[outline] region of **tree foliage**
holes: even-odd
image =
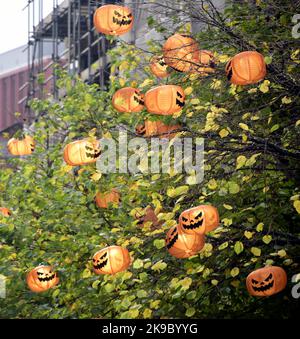
[[[0,300],[0,317],[27,318],[181,318],[185,317],[204,318],[289,317],[298,307],[297,301],[291,297],[291,276],[299,272],[299,224],[300,220],[299,165],[299,105],[299,75],[300,51],[298,43],[291,35],[292,26],[291,19],[297,8],[292,2],[275,0],[267,2],[243,1],[228,5],[224,12],[218,11],[210,1],[186,1],[179,20],[174,1],[166,1],[149,14],[148,25],[155,28],[166,38],[172,33],[168,27],[188,33],[190,29],[189,20],[206,24],[206,28],[193,36],[200,42],[202,49],[214,50],[218,63],[216,72],[206,77],[174,72],[166,80],[157,80],[149,71],[149,57],[161,51],[161,43],[149,40],[149,52],[120,41],[110,53],[111,65],[110,84],[105,92],[97,84],[89,85],[58,70],[59,86],[66,94],[57,101],[52,99],[34,100],[31,105],[37,116],[37,120],[32,127],[37,146],[33,155],[20,159],[10,159],[9,167],[0,171],[1,204],[13,210],[12,218],[0,217],[0,244],[1,272],[7,279],[7,298]],[[205,137],[205,177],[201,184],[186,183],[184,174],[100,174],[94,165],[72,168],[63,162],[62,149],[68,142],[89,136],[117,138],[119,128],[126,129],[134,138],[136,125],[146,118],[178,123],[183,126],[180,136]],[[221,226],[207,236],[205,248],[197,255],[189,259],[182,260],[171,257],[164,247],[165,232],[176,223],[180,213],[186,208],[209,202],[218,208],[221,218]],[[187,102],[181,113],[172,118],[152,116],[145,111],[139,114],[119,114],[111,107],[111,97],[116,90],[125,86],[137,86],[144,92],[158,83],[181,84],[187,95]],[[247,49],[262,52],[268,65],[267,78],[260,84],[242,87],[229,84],[223,71],[230,56]],[[288,286],[283,292],[268,298],[255,298],[248,295],[245,285],[245,278],[253,269],[272,264],[284,267],[288,275]],[[114,276],[96,276],[92,271],[91,258],[93,253],[105,246],[115,244],[128,247],[134,261],[129,269]],[[40,263],[52,264],[60,276],[60,285],[46,292],[37,295],[29,291],[25,282],[26,272]],[[134,208],[144,208],[149,205],[153,206],[163,222],[162,229],[138,228],[134,216]],[[98,209],[94,202],[95,193],[108,191],[116,186],[122,194],[122,204],[105,210]],[[170,13],[168,25],[159,22],[155,11],[166,7]]]

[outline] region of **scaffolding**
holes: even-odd
[[[55,65],[59,65],[66,70],[71,75],[79,74],[80,78],[88,83],[98,83],[103,90],[108,82],[110,70],[106,54],[108,49],[113,47],[105,37],[105,35],[96,32],[93,23],[93,15],[96,8],[107,3],[115,3],[118,1],[88,0],[64,0],[59,5],[58,0],[53,0],[53,7],[52,11],[48,16],[44,17],[43,0],[29,0],[25,9],[28,13],[28,44],[27,48],[28,58],[28,81],[20,88],[20,92],[26,90],[27,95],[19,101],[19,104],[25,104],[26,116],[29,121],[33,118],[30,111],[29,104],[30,100],[34,98],[43,98],[45,94],[52,94],[56,100],[60,95],[57,86],[57,77],[55,69]]]

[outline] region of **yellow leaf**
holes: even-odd
[[[262,239],[265,244],[269,244],[272,240],[272,236],[270,235],[264,235]]]
[[[211,279],[211,284],[215,286],[217,286],[219,282],[217,281],[219,280],[214,279],[212,281]]]
[[[280,249],[277,253],[279,256],[283,258],[284,257],[288,254],[286,252],[283,248],[281,251]]]
[[[126,82],[126,80],[122,78],[119,78],[119,83],[121,87],[124,87]]]
[[[223,204],[223,207],[228,210],[232,210],[234,208],[232,206],[227,204]]]
[[[247,239],[251,239],[253,235],[253,232],[247,231],[245,231],[244,234]]]
[[[145,79],[142,84],[141,84],[138,86],[142,88],[148,86],[149,86],[153,84],[153,80],[149,79]]]
[[[238,267],[234,267],[230,272],[230,273],[232,277],[236,277],[239,273],[239,268]]]
[[[191,87],[187,87],[184,91],[185,95],[187,95],[187,96],[191,94],[193,92],[193,88],[190,86]]]
[[[239,123],[240,128],[246,131],[249,131],[249,129],[248,125],[247,125],[243,123]]]
[[[236,160],[236,169],[239,169],[244,166],[247,160],[247,158],[245,156],[241,155],[242,156],[238,156]]]
[[[101,173],[97,171],[91,175],[91,180],[95,181],[96,182],[100,180],[102,175],[102,173]]]
[[[270,81],[269,80],[265,80],[259,87],[259,90],[264,93],[267,93],[269,90]]]
[[[222,219],[222,221],[225,227],[226,226],[230,226],[232,223],[232,219],[227,218],[223,218],[225,219]]]
[[[282,103],[284,104],[288,104],[292,102],[292,99],[286,96],[283,98],[282,99]]]
[[[259,257],[261,254],[261,249],[256,247],[252,247],[251,250],[252,254]]]
[[[300,120],[297,120],[295,124],[295,126],[299,126],[300,124]]]
[[[220,130],[219,134],[221,138],[223,138],[227,136],[228,136],[229,133],[227,129],[223,129],[221,130]]]
[[[216,189],[218,185],[217,186],[217,181],[214,179],[210,179],[212,180],[209,180],[208,184],[208,188],[212,190],[215,190]]]
[[[300,213],[300,200],[295,200],[297,201],[294,201],[293,205],[296,210],[298,213],[299,215]]]
[[[193,98],[195,99],[191,99],[190,102],[192,105],[196,105],[200,104],[200,100],[197,98]]]
[[[260,222],[256,227],[256,229],[259,233],[260,232],[262,231],[264,227],[264,223]]]

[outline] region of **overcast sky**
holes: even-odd
[[[0,53],[2,53],[20,46],[26,44],[28,39],[28,10],[23,8],[27,6],[28,0],[0,0]],[[43,0],[43,15],[44,17],[52,11],[53,5],[53,0]],[[36,6],[38,6],[39,0],[35,0]],[[64,0],[58,0],[58,3],[60,3]]]

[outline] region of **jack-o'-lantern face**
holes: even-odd
[[[160,138],[166,138],[170,139],[176,136],[176,133],[172,133],[173,131],[181,129],[181,125],[167,125],[160,121],[154,121],[146,120],[144,125],[140,125],[136,126],[136,134],[141,135],[139,136],[147,137],[156,136]]]
[[[254,296],[269,296],[277,293],[281,291],[286,287],[287,281],[287,276],[285,271],[281,267],[273,266],[268,266],[254,271],[249,274],[246,280],[246,285],[249,293]]]
[[[245,85],[252,84],[256,83],[260,81],[265,77],[266,73],[266,66],[263,55],[255,51],[247,51],[238,54],[233,57],[227,64],[225,69],[227,76],[228,80],[233,84],[240,85]]]
[[[164,60],[163,56],[154,56],[150,61],[150,66],[151,72],[155,75],[160,78],[164,78],[168,76],[169,74],[169,68],[165,61]]]
[[[182,212],[179,218],[179,227],[183,232],[187,233],[192,234],[192,233],[205,234],[213,230],[218,227],[219,223],[219,215],[217,210],[214,206],[210,205],[201,205],[196,207],[195,207]]]
[[[163,86],[158,86],[149,90],[145,95],[145,105],[149,113],[163,115],[171,115],[177,113],[181,111],[185,104],[185,95],[182,87],[174,85],[161,85]]]
[[[75,141],[67,144],[64,150],[64,158],[65,162],[69,165],[74,166],[82,165],[96,162],[99,157],[101,153],[99,141],[90,141],[86,139]]]
[[[172,68],[180,72],[189,72],[193,71],[194,66],[199,63],[199,45],[194,39],[187,35],[178,34],[174,34],[174,35],[168,38],[163,47],[163,54],[165,62]]]
[[[138,89],[130,87],[125,87],[115,92],[112,99],[112,104],[115,109],[120,112],[127,113],[136,112],[140,112],[144,107],[144,96]]]
[[[94,16],[94,25],[97,31],[104,34],[111,35],[121,35],[126,33],[132,28],[133,22],[133,17],[132,12],[130,8],[116,5],[105,5],[100,7],[95,11]]]
[[[92,260],[94,272],[97,274],[115,274],[122,271],[126,270],[129,266],[131,261],[129,253],[127,249],[120,246],[109,246],[95,253]]]
[[[15,138],[10,139],[7,144],[7,148],[10,154],[18,156],[29,155],[34,151],[35,147],[35,143],[32,137],[27,135],[24,139],[20,140]]]
[[[8,208],[4,207],[0,207],[0,212],[3,216],[7,217],[11,216],[12,213],[11,212]]]
[[[205,233],[204,220],[204,212],[202,208],[196,207],[185,211],[181,213],[180,217],[179,218],[179,224],[183,231],[188,233],[192,233],[195,232],[200,234],[204,234]]]
[[[167,249],[171,255],[180,258],[187,258],[196,254],[203,248],[205,243],[205,239],[204,235],[193,233],[194,234],[189,234],[182,232],[178,226],[173,226],[168,232],[166,238],[166,245]]]
[[[31,291],[36,292],[42,292],[47,290],[58,284],[59,280],[56,273],[53,270],[51,266],[46,266],[42,265],[35,268],[28,273],[27,276],[26,280],[29,287]]]

